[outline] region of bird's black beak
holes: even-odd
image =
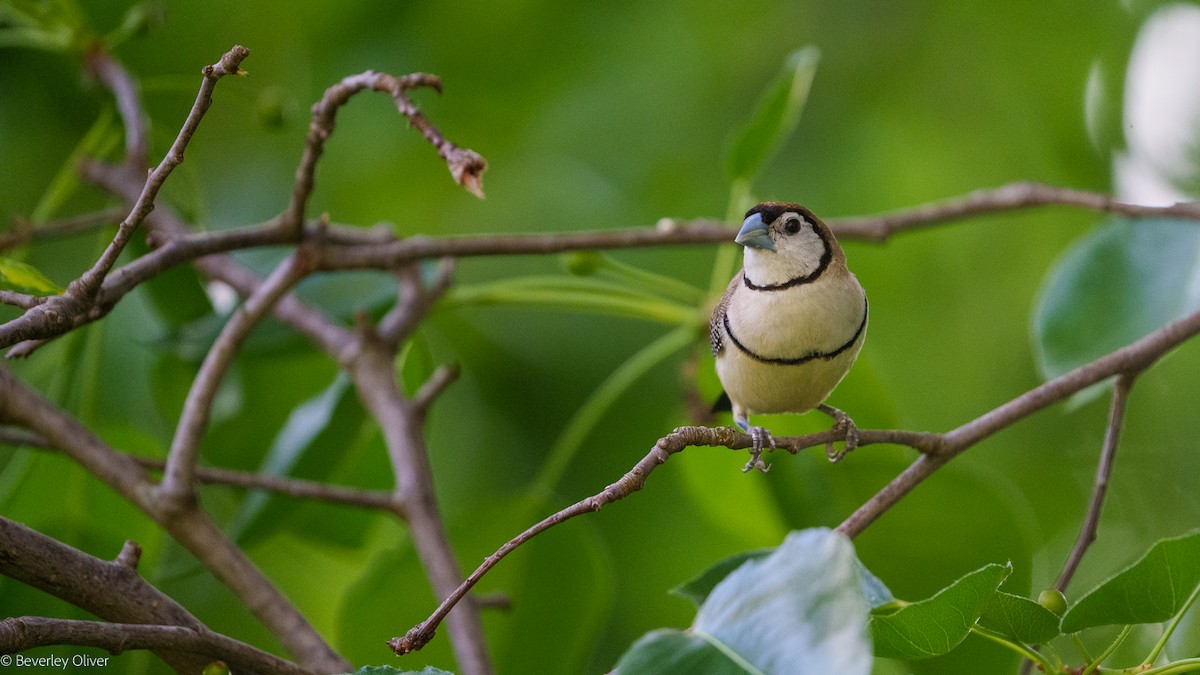
[[[755,213],[746,218],[734,241],[742,246],[773,251],[777,250],[775,244],[769,234],[768,226],[763,220],[761,214]]]

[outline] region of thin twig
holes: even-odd
[[[722,222],[704,219],[685,221],[665,219],[658,227],[582,232],[506,235],[477,235],[437,238],[420,236],[397,240],[389,236],[331,227],[319,267],[327,271],[354,269],[393,269],[421,259],[508,255],[541,255],[583,250],[606,250],[730,242],[737,230]],[[1136,217],[1173,217],[1200,221],[1200,205],[1143,206],[1118,202],[1104,194],[1031,183],[1014,183],[884,215],[833,219],[828,221],[840,238],[882,242],[895,234],[969,217],[1051,205],[1076,207]],[[266,224],[218,232],[190,234],[181,226],[165,245],[112,272],[105,281],[94,310],[59,308],[57,329],[32,331],[22,339],[56,335],[102,317],[126,294],[140,284],[178,264],[218,253],[284,243],[295,239],[295,234],[280,229],[278,218]],[[119,170],[92,162],[83,164],[84,175],[108,189],[126,196],[125,177],[116,175]],[[15,344],[15,329],[0,325],[0,347]],[[43,343],[37,342],[10,351],[9,357],[26,356]]]
[[[225,76],[240,73],[240,64],[249,54],[249,50],[237,44],[216,63],[203,68],[203,79],[195,101],[179,133],[164,157],[147,178],[141,194],[126,219],[120,223],[116,236],[92,267],[69,287],[72,293],[86,299],[92,299],[99,290],[104,278],[115,263],[135,230],[154,207],[155,198],[168,176],[184,160],[184,151],[195,133],[201,120],[211,105],[213,91],[218,80]],[[136,118],[138,113],[135,92],[126,94],[134,97],[132,116]]]
[[[860,430],[860,445],[885,443],[909,446],[923,453],[908,468],[886,485],[839,526],[838,531],[851,537],[856,536],[924,480],[959,454],[996,432],[1087,387],[1114,376],[1144,369],[1175,347],[1200,332],[1200,312],[1196,312],[1111,353],[1030,390],[1005,404],[947,433],[941,434],[893,430]],[[750,437],[734,428],[682,427],[658,441],[649,454],[619,480],[602,491],[549,516],[505,544],[479,566],[455,592],[448,596],[429,618],[400,637],[394,638],[388,643],[398,655],[419,649],[431,639],[437,626],[453,606],[503,557],[539,533],[580,514],[596,510],[641,489],[649,473],[671,456],[689,446],[721,446],[741,450],[753,444]],[[779,446],[793,453],[844,438],[844,431],[831,430],[799,437],[775,439]]]
[[[113,208],[90,213],[86,213],[46,222],[35,227],[25,219],[19,217],[15,219],[11,230],[0,234],[0,250],[7,250],[33,241],[70,236],[94,230],[109,224],[116,224],[128,211]]]
[[[215,64],[205,67],[203,80],[195,103],[169,152],[144,182],[139,195],[126,218],[119,225],[116,235],[90,269],[69,284],[65,293],[29,309],[21,316],[0,326],[0,345],[7,346],[29,339],[41,339],[62,334],[84,323],[86,314],[90,311],[106,277],[135,231],[154,207],[154,201],[165,180],[174,168],[183,161],[183,152],[205,112],[211,104],[212,92],[220,77],[238,72],[238,67],[250,52],[242,46],[235,46]]]
[[[291,497],[394,512],[399,512],[403,518],[403,510],[396,502],[391,492],[338,485],[293,477],[272,475],[217,467],[196,466],[195,477],[198,483],[269,491]],[[10,427],[0,427],[0,443],[37,449],[61,451],[52,447],[41,437],[23,430]],[[132,460],[146,470],[162,472],[167,463],[162,459],[126,454]],[[441,373],[449,368],[444,367],[438,369],[422,389],[445,377]]]
[[[436,301],[444,295],[453,281],[454,262],[453,258],[446,257],[441,259],[436,279],[430,287],[423,286],[419,265],[415,264],[408,265],[396,272],[399,296],[395,305],[380,321],[377,330],[379,339],[394,348],[411,334]]]
[[[413,395],[412,402],[422,417],[426,414],[433,403],[459,376],[460,372],[459,368],[453,365],[443,365],[438,367]]]
[[[303,245],[280,264],[276,269],[229,319],[207,354],[188,393],[169,453],[158,496],[167,508],[181,508],[194,499],[195,469],[201,439],[220,383],[241,344],[257,324],[292,286],[309,272],[311,265],[311,255]]]
[[[384,342],[372,328],[364,323],[355,342],[354,355],[345,364],[354,381],[360,398],[380,426],[395,476],[395,495],[407,515],[410,536],[430,584],[437,596],[447,595],[462,584],[463,576],[457,557],[449,540],[438,506],[431,466],[422,428],[424,413],[413,401],[404,399],[399,389],[394,366],[395,346]],[[454,651],[462,672],[474,675],[488,675],[493,671],[478,609],[471,601],[462,605],[448,619]],[[409,311],[420,311],[427,306],[420,297],[410,297]]]
[[[148,160],[149,137],[146,123],[141,106],[137,83],[119,61],[114,58],[104,47],[98,43],[85,54],[84,65],[112,94],[125,131],[125,141],[126,145],[125,162],[130,166],[140,169],[144,168]]]
[[[411,102],[406,95],[407,90],[424,86],[441,92],[441,81],[434,75],[419,73],[399,77],[373,71],[367,71],[345,78],[328,88],[320,100],[314,104],[304,151],[296,172],[291,200],[280,221],[285,231],[298,236],[304,224],[306,205],[314,189],[316,167],[326,141],[333,132],[337,112],[354,95],[365,90],[380,91],[391,95],[399,110],[431,143],[446,162],[456,182],[481,197],[480,177],[487,163],[477,153],[459,148],[445,138]]]
[[[0,304],[13,306],[28,310],[43,304],[49,300],[49,297],[43,296],[37,296],[6,289],[0,289]]]
[[[970,217],[1052,205],[1069,206],[1137,218],[1166,217],[1200,220],[1200,203],[1179,203],[1167,206],[1147,206],[1120,202],[1105,194],[1028,182],[1017,182],[994,188],[977,190],[962,196],[905,209],[888,214],[875,216],[830,219],[829,224],[838,237],[883,242],[896,233],[932,226]]]
[[[1108,420],[1101,454],[1097,467],[1091,496],[1085,518],[1076,541],[1065,562],[1063,567],[1054,584],[1059,591],[1065,592],[1088,549],[1096,541],[1100,517],[1111,475],[1125,414],[1129,394],[1137,374],[1123,374],[1117,378],[1113,389]]]

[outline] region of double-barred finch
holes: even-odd
[[[868,320],[868,305],[863,288],[847,267],[844,253],[829,228],[805,207],[792,203],[766,202],[749,210],[735,241],[745,247],[744,267],[731,281],[715,309],[710,324],[710,340],[718,374],[732,408],[735,424],[752,437],[751,459],[745,469],[768,470],[760,457],[765,447],[775,448],[775,441],[764,427],[749,425],[748,414],[803,413],[817,408],[834,418],[837,428],[846,430],[845,450],[834,455],[830,444],[826,449],[834,461],[857,445],[857,429],[845,413],[823,403],[850,368],[862,347]]]

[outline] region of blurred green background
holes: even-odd
[[[173,138],[195,95],[200,70],[237,42],[252,49],[245,78],[227,78],[165,195],[176,208],[207,229],[267,220],[286,206],[312,103],[340,77],[366,70],[437,73],[446,93],[416,92],[413,99],[448,137],[488,158],[484,202],[453,185],[442,163],[381,95],[361,95],[343,110],[318,172],[312,210],[345,224],[387,223],[403,236],[650,227],[660,218],[722,218],[731,207],[723,153],[790,52],[814,44],[822,55],[801,122],[753,185],[758,197],[802,202],[824,217],[877,213],[1023,179],[1110,193],[1116,159],[1125,149],[1122,108],[1126,68],[1140,25],[1166,3],[1147,1],[612,3],[496,2],[233,3],[164,2],[162,25],[121,45],[115,53],[141,81],[157,159]],[[611,373],[672,328],[657,322],[519,302],[488,304],[450,298],[423,326],[400,366],[411,387],[439,363],[458,363],[464,374],[434,408],[427,428],[439,497],[463,566],[469,569],[526,525],[615,481],[672,428],[686,422],[684,365],[697,355],[703,397],[717,394],[703,338],[661,360],[622,392],[571,454],[561,438],[572,417]],[[915,457],[910,450],[869,446],[833,466],[819,452],[775,458],[770,475],[742,475],[743,454],[692,448],[654,473],[643,493],[545,533],[503,562],[480,587],[512,598],[512,610],[485,615],[491,649],[501,672],[604,672],[640,634],[660,626],[686,627],[694,609],[666,591],[735,552],[777,544],[789,529],[836,525]],[[1030,337],[1034,304],[1055,261],[1103,217],[1079,210],[1049,208],[979,218],[874,244],[844,242],[848,258],[872,300],[872,324],[859,362],[830,400],[863,426],[948,431],[1041,382]],[[921,598],[988,562],[1014,562],[1008,591],[1025,594],[1051,584],[1081,522],[1104,430],[1106,398],[1054,407],[982,443],[941,471],[856,540],[860,557],[901,598]],[[426,650],[397,662],[383,643],[423,619],[436,605],[400,524],[368,512],[212,487],[203,503],[352,663],[454,667],[445,630]],[[218,325],[192,278],[182,274],[127,297],[107,319],[61,339],[13,368],[122,450],[163,457],[191,378]],[[261,328],[228,378],[203,449],[206,463],[252,470],[263,468],[369,487],[391,487],[382,441],[330,361],[277,325]],[[1137,381],[1098,542],[1071,587],[1080,593],[1141,553],[1153,540],[1189,529],[1200,519],[1194,428],[1200,346],[1188,345]],[[127,538],[142,544],[147,577],[217,630],[270,649],[277,646],[233,597],[137,512],[61,456],[0,447],[0,513],[101,557],[113,557]],[[0,224],[20,215],[66,215],[110,203],[86,187],[53,204],[45,194],[111,99],[69,57],[53,52],[0,48]],[[309,280],[303,294],[343,320],[358,308],[378,309],[391,293],[387,275],[364,273]],[[619,261],[709,289],[716,249],[698,246],[616,253]],[[912,665],[880,664],[880,672],[1013,673],[1014,656],[975,637],[951,657]],[[97,253],[108,232],[52,242],[14,253],[64,285]],[[463,259],[458,268],[459,289],[522,275],[567,275],[558,257]],[[0,614],[75,617],[81,613],[7,579],[0,579]],[[92,2],[83,9],[100,33],[119,25],[128,5]],[[778,434],[819,430],[829,422],[821,415],[761,419]],[[143,655],[125,654],[116,663],[129,673],[161,667]],[[300,442],[286,431],[324,414],[330,422]],[[259,267],[282,255],[272,250],[240,258]],[[168,311],[181,298],[199,299],[195,311]]]

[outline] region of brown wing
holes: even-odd
[[[729,303],[736,288],[743,283],[744,270],[740,270],[731,281],[714,309],[710,322],[710,344],[713,356],[717,356],[723,347],[724,335],[724,317]]]

